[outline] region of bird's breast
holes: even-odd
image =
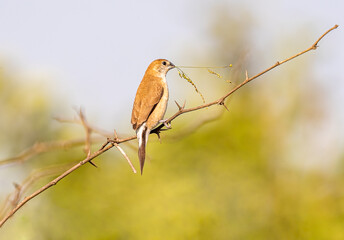
[[[165,114],[167,107],[167,106],[169,95],[167,83],[164,77],[161,82],[161,83],[163,87],[163,94],[160,100],[147,120],[146,124],[149,129],[153,129],[154,127],[158,125],[159,121],[162,120]]]

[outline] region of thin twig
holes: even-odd
[[[87,157],[89,157],[91,153],[91,140],[92,128],[90,127],[89,126],[86,120],[86,118],[81,108],[80,107],[79,113],[79,117],[86,134],[85,141],[85,145],[84,150],[87,155]],[[98,167],[91,161],[88,162],[95,167]]]
[[[86,134],[85,141],[85,145],[84,150],[87,155],[87,157],[89,157],[91,153],[91,137],[90,137],[92,133],[92,129],[88,126],[85,116],[81,108],[79,111],[79,115],[82,125],[84,128]]]
[[[7,196],[3,206],[0,209],[0,216],[1,218],[13,208],[17,206],[18,203],[21,199],[22,195],[30,189],[35,182],[44,177],[55,176],[59,174],[64,170],[68,168],[73,164],[73,165],[76,163],[67,163],[69,164],[65,164],[54,166],[50,166],[50,167],[37,170],[30,174],[21,184],[15,183],[13,183],[15,188],[15,191]]]
[[[103,145],[102,146],[100,149],[102,149],[109,144],[111,144],[116,147],[125,158],[129,164],[132,169],[134,173],[138,173],[137,172],[131,161],[125,152],[118,144],[118,139],[119,141],[118,136],[116,130],[114,130],[114,137],[115,135],[114,139],[112,139],[108,138],[106,143]]]
[[[17,156],[1,160],[0,162],[0,166],[3,165],[15,163],[22,162],[26,161],[36,155],[54,150],[61,149],[68,149],[72,147],[75,147],[83,145],[85,141],[84,139],[77,139],[73,140],[54,141],[48,142],[38,142],[18,155]],[[93,141],[100,141],[100,138],[95,138],[97,139],[93,139]]]
[[[115,146],[126,159],[128,162],[134,173],[138,173],[137,172],[131,161],[123,149],[116,143],[114,144]]]
[[[112,137],[113,135],[109,132],[105,130],[99,128],[91,125],[92,124],[87,123],[88,127],[91,129],[93,133],[96,133],[102,136],[107,137]],[[55,120],[61,123],[70,123],[82,125],[82,123],[80,119],[67,119],[58,117],[54,117],[54,121]]]

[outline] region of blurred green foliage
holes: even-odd
[[[52,131],[47,129],[50,129],[52,105],[51,100],[42,85],[37,82],[31,81],[27,82],[26,78],[13,73],[19,69],[10,69],[10,67],[5,65],[0,65],[0,133],[0,141],[3,147],[2,152],[4,151],[8,154],[16,154],[28,145],[37,140],[46,139],[52,135]],[[44,128],[44,132],[40,130]]]
[[[308,100],[299,97],[309,91],[299,83],[306,68],[302,65],[287,69],[290,73],[271,81],[267,77],[259,84],[254,83],[244,88],[227,102],[230,112],[224,112],[220,118],[202,125],[193,132],[183,135],[206,116],[215,115],[222,111],[220,106],[216,109],[209,108],[174,121],[172,130],[163,133],[162,145],[152,135],[148,148],[149,160],[142,176],[133,174],[122,156],[113,149],[94,161],[100,168],[86,165],[74,172],[55,186],[30,202],[0,229],[0,239],[150,239],[310,239],[344,239],[344,185],[343,171],[326,172],[301,169],[293,165],[288,141],[295,126],[302,119],[311,122],[317,118],[304,117],[304,111],[310,105]],[[20,112],[20,117],[26,116],[23,124],[18,124],[18,100],[16,96],[27,97],[33,94],[22,94],[16,83],[2,78],[0,79],[2,116],[1,132],[6,131],[6,139],[2,138],[1,142],[6,141],[6,147],[16,146],[18,137],[29,145],[46,135],[50,138],[63,136],[63,130],[54,130],[54,136],[47,121],[49,98],[40,91],[32,90],[35,98],[30,107],[25,107],[26,112]],[[236,59],[240,57],[249,41],[242,31],[238,31],[235,39],[220,27],[227,21],[232,25],[239,23],[220,15],[212,30],[219,43],[210,51],[216,53],[217,61],[235,64]],[[48,159],[55,159],[48,163],[81,160],[84,155],[79,148],[66,153],[54,152],[33,159],[34,167]],[[242,70],[253,63],[246,61],[242,68],[233,73],[239,79],[244,75]],[[136,152],[127,147],[126,150],[137,166]],[[7,118],[14,119],[14,123],[4,122]],[[228,54],[234,45],[236,50],[233,54]],[[42,186],[42,180],[36,187]],[[299,151],[302,146],[293,150]]]

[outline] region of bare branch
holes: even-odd
[[[87,122],[88,127],[92,130],[92,133],[96,133],[102,136],[107,137],[112,137],[113,135],[109,132],[104,130],[91,125],[88,123]],[[83,125],[82,121],[79,119],[66,119],[58,117],[54,117],[55,120],[62,123],[71,123],[76,124]]]
[[[92,128],[90,127],[89,126],[86,120],[86,118],[81,108],[80,107],[79,113],[79,117],[86,134],[85,141],[85,145],[84,150],[87,155],[87,157],[89,157],[91,153],[91,140]],[[95,167],[98,167],[91,161],[88,162]]]
[[[66,119],[54,117],[55,120],[64,123],[68,123],[79,124],[83,126],[86,132],[86,142],[84,138],[80,139],[68,140],[55,141],[45,142],[38,142],[21,153],[14,157],[7,158],[0,161],[0,166],[9,164],[20,163],[24,162],[42,153],[63,149],[64,150],[69,149],[74,147],[78,147],[85,144],[85,152],[88,153],[92,142],[100,142],[105,139],[102,137],[91,137],[92,133],[96,133],[102,136],[109,137],[114,136],[110,132],[100,129],[90,125],[86,120],[85,116],[80,109],[82,115],[79,115],[79,119]]]
[[[134,173],[138,173],[137,172],[135,168],[131,162],[129,158],[122,148],[117,144],[116,143],[114,144],[115,146],[121,153],[126,159],[128,162]]]
[[[92,130],[88,125],[86,121],[85,115],[84,114],[81,108],[79,111],[79,115],[82,125],[84,128],[86,134],[85,141],[85,145],[84,150],[87,155],[87,157],[89,157],[91,153],[91,142],[90,135],[92,134]]]
[[[134,173],[138,173],[137,172],[131,161],[123,149],[119,146],[117,142],[119,141],[117,140],[119,140],[115,129],[114,132],[115,138],[113,139],[108,138],[106,143],[102,145],[103,146],[99,149],[104,149],[108,144],[112,144],[112,146],[115,146],[125,158],[128,162]]]
[[[59,174],[64,170],[75,164],[76,163],[67,163],[69,164],[64,164],[55,166],[51,166],[47,168],[40,169],[35,171],[26,178],[21,184],[15,183],[13,183],[15,188],[15,191],[7,196],[2,207],[0,209],[0,217],[3,218],[5,214],[9,212],[12,209],[16,207],[21,199],[23,194],[29,190],[35,182],[44,177],[55,176]]]
[[[227,98],[242,87],[253,80],[270,71],[276,67],[289,61],[297,57],[317,48],[317,46],[320,40],[327,34],[338,27],[338,25],[335,25],[335,26],[326,31],[320,38],[307,49],[296,54],[282,61],[276,63],[270,67],[263,71],[250,78],[245,79],[244,81],[235,87],[225,95],[217,100],[216,100],[212,102],[201,105],[200,106],[186,109],[180,110],[172,116],[166,120],[166,123],[169,123],[177,117],[182,114],[206,108],[215,105],[219,104],[222,105],[222,104],[226,98]],[[150,133],[155,133],[156,131],[160,131],[164,126],[164,124],[161,124]]]
[[[21,162],[24,162],[33,157],[41,153],[43,153],[55,150],[62,149],[67,149],[83,145],[85,141],[84,139],[77,139],[73,140],[54,141],[48,142],[40,142],[36,143],[31,147],[14,157],[8,158],[0,161],[0,166],[3,165]],[[97,142],[101,140],[103,141],[103,138],[96,138],[92,140]]]
[[[88,157],[63,173],[59,176],[44,186],[33,193],[29,196],[24,198],[15,208],[10,211],[8,215],[3,218],[0,222],[0,227],[24,205],[33,198],[35,197],[49,188],[55,185],[61,180],[74,171],[86,163],[90,161],[113,147],[112,145],[108,145],[107,147],[101,150],[99,150],[92,154]]]
[[[176,100],[175,102],[179,110],[183,109],[182,108],[178,103]]]

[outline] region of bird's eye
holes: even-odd
[[[162,64],[166,66],[167,65],[166,61],[163,61]]]

